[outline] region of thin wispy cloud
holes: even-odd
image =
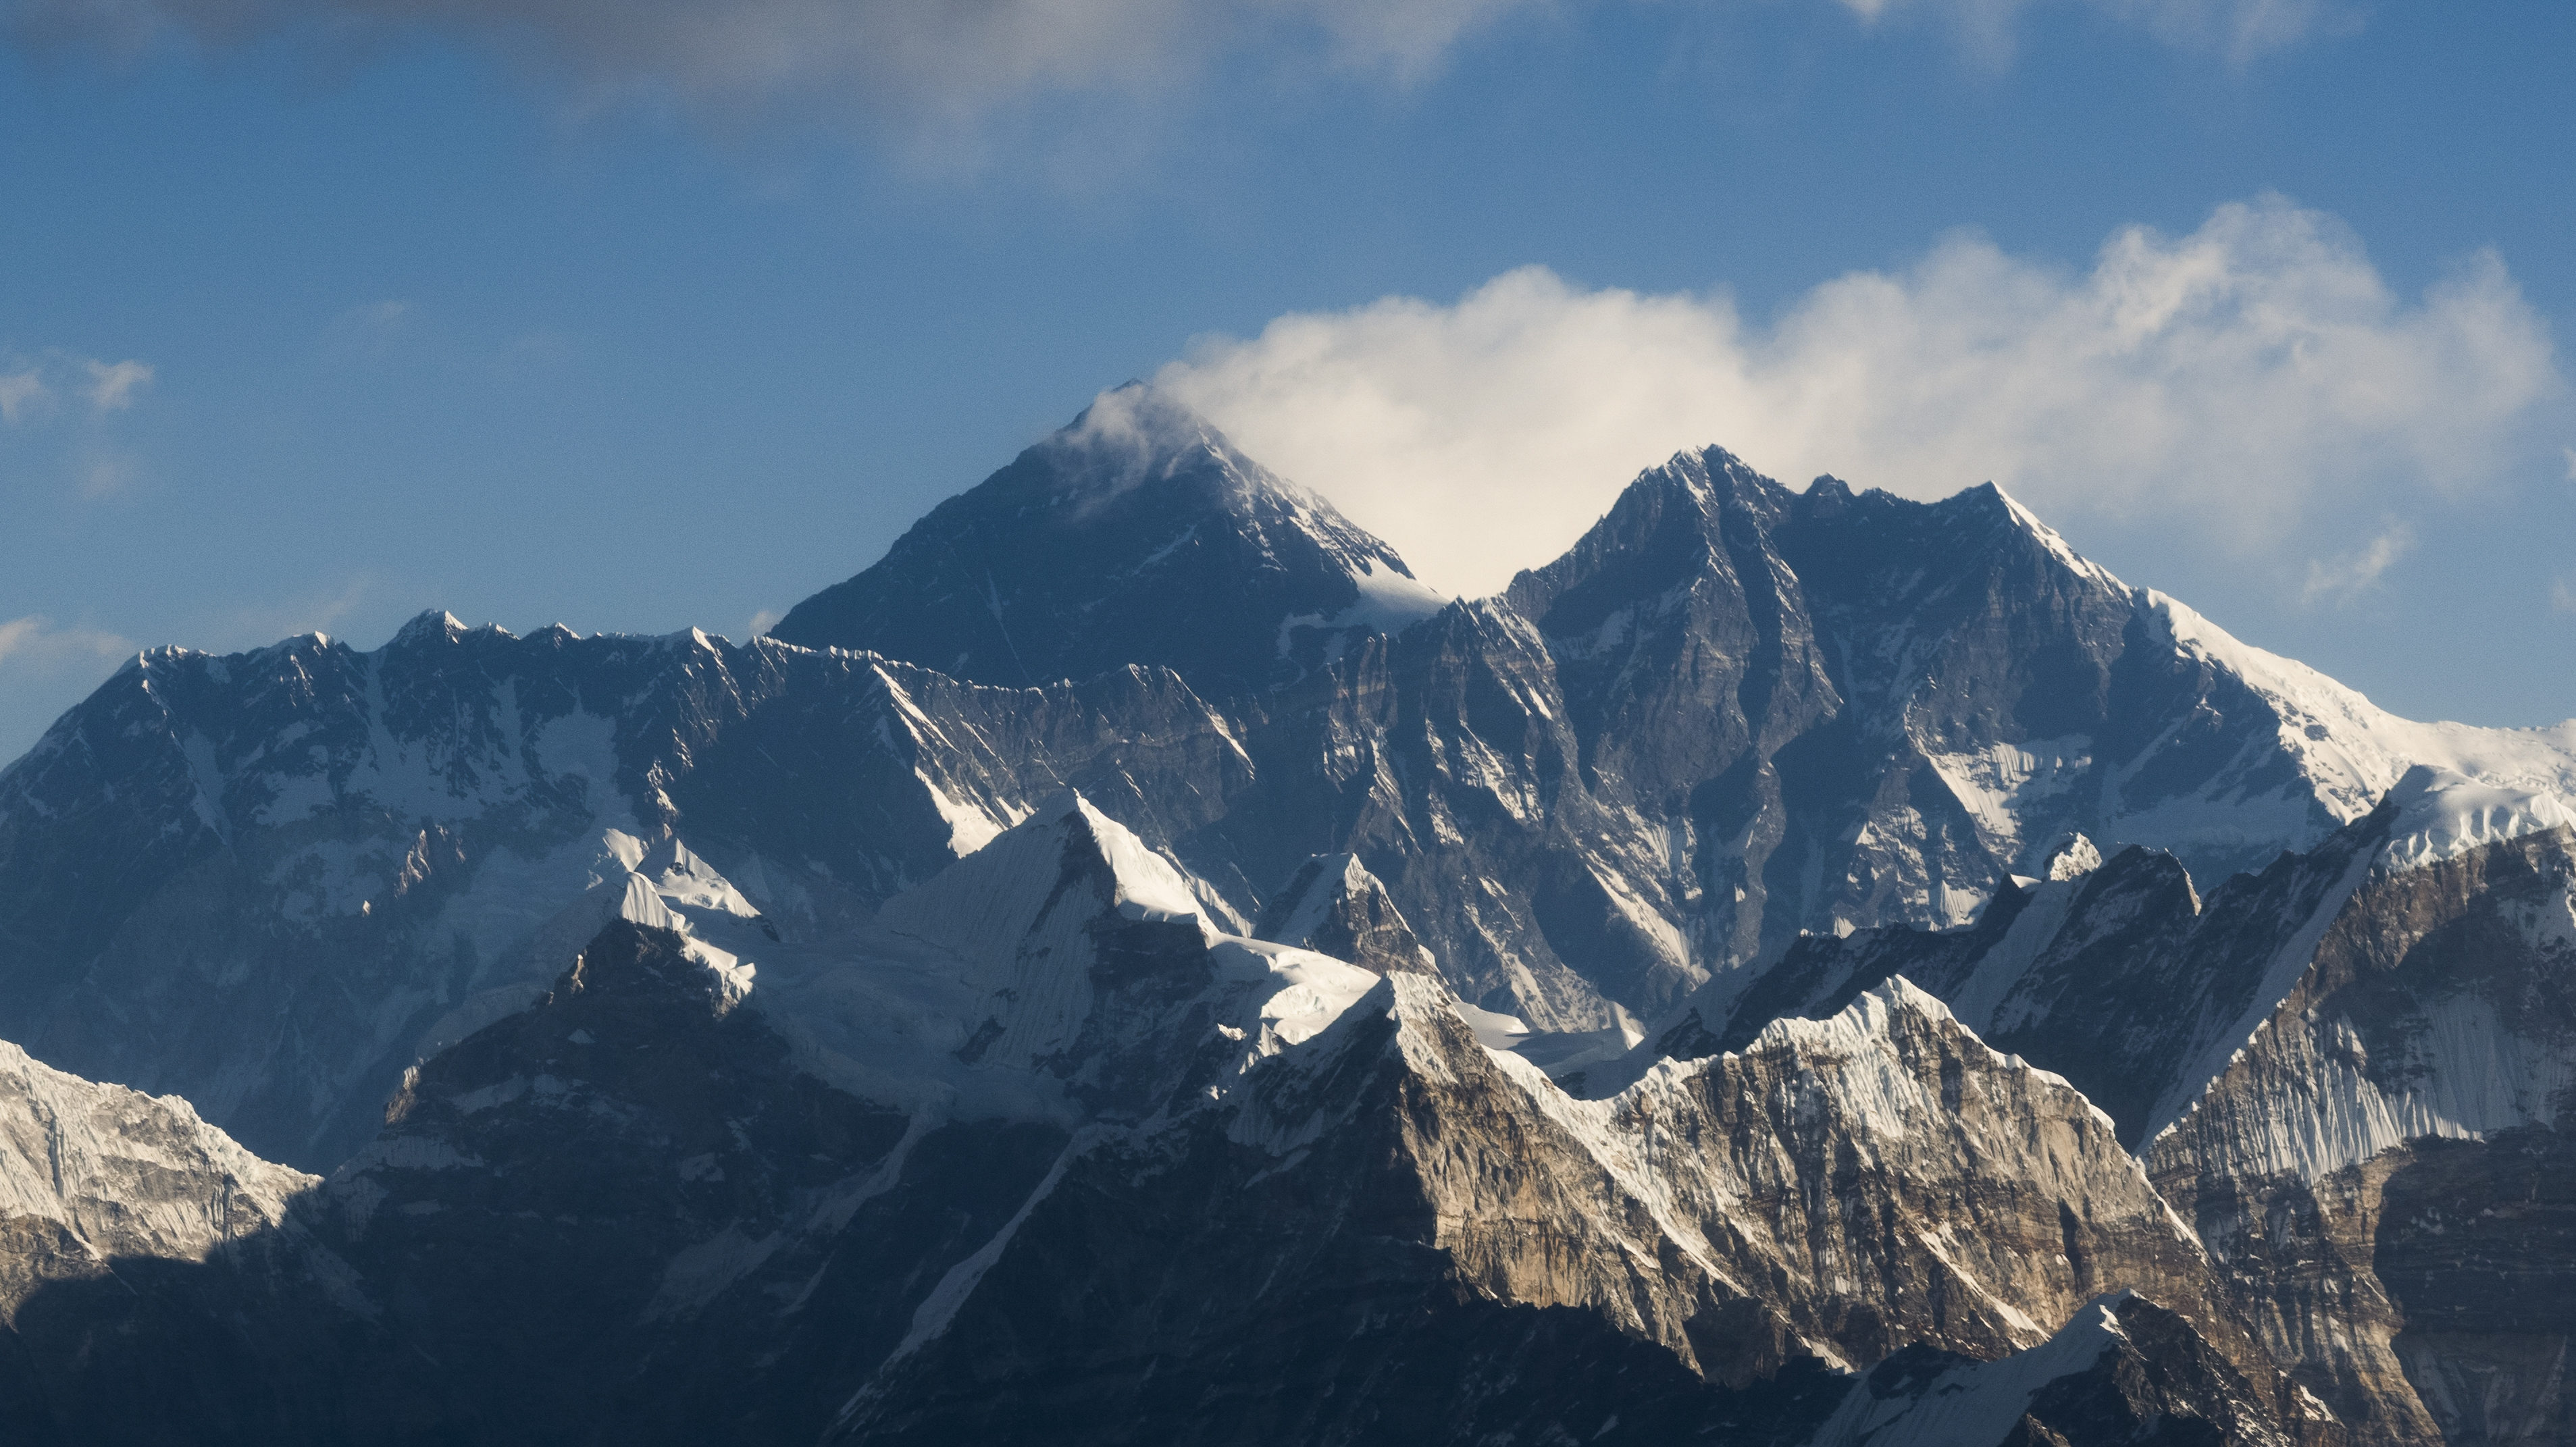
[[[128,493],[142,478],[141,462],[131,454],[120,450],[93,448],[77,464],[78,490],[83,498],[95,501],[112,498]]]
[[[31,614],[0,621],[0,741],[0,752],[12,758],[42,730],[62,704],[94,687],[139,650],[135,642],[111,630],[85,624],[60,624],[47,615]]]
[[[113,632],[79,625],[60,626],[44,615],[28,615],[0,622],[0,668],[22,669],[49,666],[69,659],[84,663],[101,660],[116,660],[136,650],[132,642]]]
[[[191,641],[193,646],[222,650],[261,647],[281,639],[330,630],[362,608],[381,591],[379,580],[368,573],[348,575],[333,584],[284,599],[245,605],[211,619],[206,633]]]
[[[1991,62],[2010,61],[2026,12],[2046,6],[2081,6],[2115,22],[2136,26],[2169,44],[2188,49],[2218,53],[2239,64],[2300,44],[2322,33],[2344,32],[2361,24],[2361,9],[2347,0],[1839,0],[1843,5],[1870,22],[1917,17],[1931,18],[1954,27],[1977,53]]]
[[[92,417],[128,410],[156,377],[153,365],[136,360],[108,361],[52,349],[32,359],[0,357],[0,425],[23,426],[60,416],[64,397],[75,398],[74,408],[85,402]]]
[[[38,372],[31,368],[0,373],[0,425],[16,426],[31,420],[51,404],[53,392]]]
[[[1793,484],[1825,472],[1923,499],[1992,479],[2052,519],[2191,519],[2201,546],[2257,557],[2321,518],[2413,511],[2391,500],[2436,498],[2471,488],[2537,444],[2530,431],[2564,390],[2546,326],[2490,254],[2413,300],[2396,296],[2335,218],[2268,198],[2225,206],[2185,237],[2135,227],[2112,235],[2084,274],[2010,256],[1979,236],[1953,236],[1908,271],[1853,273],[1814,288],[1769,325],[1746,320],[1727,296],[1583,289],[1537,267],[1504,274],[1452,304],[1394,297],[1347,311],[1280,317],[1252,339],[1207,339],[1158,378],[1271,465],[1321,491],[1394,543],[1439,587],[1470,592],[1499,588],[1512,568],[1551,556],[1598,516],[1628,477],[1678,451],[1718,443]]]
[[[110,361],[52,348],[31,358],[0,352],[0,428],[15,436],[12,446],[19,456],[11,470],[28,478],[49,476],[84,500],[99,501],[127,493],[144,473],[141,457],[119,441],[118,415],[132,410],[151,387],[157,373],[151,364],[131,359]]]
[[[2304,605],[2348,604],[2377,587],[2390,568],[2414,549],[2416,536],[2411,528],[2400,523],[2387,529],[2358,551],[2332,560],[2311,560],[2300,598]]]
[[[137,394],[151,383],[156,372],[149,364],[131,360],[107,362],[91,359],[80,363],[87,378],[84,393],[94,411],[101,414],[124,410],[131,406]]]
[[[372,358],[382,356],[409,327],[415,310],[409,301],[388,298],[348,308],[335,316],[322,332],[324,351],[340,358]]]
[[[790,100],[825,100],[924,125],[953,125],[1045,95],[1146,97],[1173,92],[1229,57],[1268,55],[1406,83],[1436,70],[1461,43],[1510,15],[1633,6],[1635,0],[940,0],[914,4],[872,0],[259,0],[0,0],[0,19],[22,44],[136,53],[173,34],[213,46],[290,33],[345,46],[426,31],[466,39],[560,79],[583,106],[637,98],[720,112]],[[1801,0],[1847,7],[1873,21],[1925,13],[1957,25],[1987,54],[2008,54],[2023,11],[2036,4],[2081,4],[2170,43],[2245,57],[2288,46],[2347,15],[2338,0]],[[1742,6],[1748,0],[1699,0],[1709,10]]]

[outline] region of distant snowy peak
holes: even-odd
[[[771,633],[789,644],[872,650],[974,681],[1017,686],[1091,677],[1128,664],[1171,666],[1209,697],[1249,697],[1319,661],[1336,633],[1396,630],[1444,605],[1389,546],[1348,521],[1325,500],[1248,459],[1203,419],[1161,393],[1135,384],[1103,394],[1081,417],[969,491],[940,504],[867,570],[796,605]]]

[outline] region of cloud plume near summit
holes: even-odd
[[[2132,227],[2112,235],[2082,274],[2014,257],[1976,235],[1952,236],[1904,271],[1853,273],[1814,287],[1769,323],[1744,317],[1727,296],[1586,289],[1535,266],[1503,274],[1449,305],[1395,296],[1347,311],[1283,316],[1250,339],[1207,338],[1157,379],[1259,458],[1327,494],[1445,589],[1484,592],[1572,541],[1634,473],[1682,450],[1718,443],[1794,486],[1822,473],[1924,499],[1992,479],[2052,520],[2116,526],[2152,515],[2193,519],[2209,546],[2252,557],[2323,520],[2458,494],[2555,445],[2538,427],[2567,396],[2547,329],[2493,254],[2478,254],[2416,299],[2397,296],[2339,220],[2269,197],[2223,206],[2189,236]]]

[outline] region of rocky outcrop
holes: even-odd
[[[2570,832],[2558,830],[2489,846],[2444,863],[2377,876],[2351,897],[2273,1010],[2265,1013],[2212,1085],[2145,1153],[2160,1185],[2228,1267],[2249,1321],[2367,1441],[2426,1441],[2440,1428],[2456,1440],[2542,1439],[2563,1409],[2555,1361],[2564,1333],[2553,1310],[2519,1311],[2494,1274],[2505,1260],[2527,1256],[2543,1282],[2556,1256],[2555,1124],[2576,1074],[2576,917]]]
[[[1814,1439],[1814,1447],[2141,1447],[2145,1444],[2241,1444],[2245,1447],[2286,1447],[2293,1443],[2342,1443],[2343,1431],[2313,1399],[2275,1374],[2250,1379],[2205,1340],[2189,1320],[2134,1293],[2120,1291],[2093,1301],[2045,1344],[1993,1362],[1968,1361],[1928,1348],[1912,1348],[1883,1362],[1856,1385]]]
[[[1419,941],[1380,882],[1351,854],[1336,854],[1311,858],[1270,901],[1252,930],[1259,938],[1310,949],[1382,974],[1404,972],[1437,974],[1437,962]]]
[[[79,1079],[31,1060],[18,1047],[0,1041],[0,1230],[11,1244],[0,1255],[0,1314],[10,1313],[44,1280],[104,1275],[112,1257],[202,1261],[219,1245],[277,1227],[294,1197],[319,1183],[314,1177],[259,1159],[201,1119],[187,1101]]]
[[[2282,999],[2386,846],[2398,811],[2385,805],[2305,854],[2283,854],[2259,873],[2229,878],[2205,902],[2173,856],[2135,846],[2084,869],[2090,845],[2052,860],[2054,878],[2009,884],[1972,926],[1946,932],[1891,928],[1800,938],[1776,964],[1711,981],[1623,1065],[1629,1077],[1663,1055],[1690,1058],[1740,1046],[1775,1018],[1826,1015],[1879,981],[1900,976],[1943,1000],[1977,1034],[2065,1076],[2120,1123],[2122,1139],[2136,1149],[2185,1108],[2225,1067],[2238,1042]]]
[[[2215,1300],[2200,1253],[2093,1110],[2061,1082],[1984,1049],[1923,994],[1892,983],[1828,1023],[1785,1022],[1745,1055],[1665,1069],[1613,1102],[1577,1102],[1511,1054],[1482,1047],[1435,980],[1396,973],[1320,1033],[1254,1071],[1214,1109],[1160,1129],[1081,1141],[953,1305],[876,1373],[848,1407],[845,1440],[1475,1441],[1504,1428],[1538,1437],[1654,1442],[1719,1430],[1735,1441],[1801,1441],[1843,1392],[1831,1365],[1870,1363],[1908,1342],[1987,1357],[2039,1345],[2077,1305],[2113,1282],[2152,1285],[2191,1308],[2269,1386],[2282,1384]],[[1547,1369],[1548,1353],[1603,1365],[1593,1373]]]
[[[33,1447],[74,1447],[129,1442],[254,1440],[236,1431],[252,1423],[291,1442],[320,1405],[283,1406],[280,1340],[266,1339],[255,1350],[228,1322],[288,1301],[289,1314],[328,1318],[338,1262],[306,1241],[293,1219],[297,1202],[321,1183],[314,1177],[259,1159],[202,1119],[186,1101],[80,1079],[32,1061],[14,1045],[0,1044],[0,1425],[0,1436]]]

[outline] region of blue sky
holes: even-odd
[[[1992,476],[2129,581],[2168,589],[2251,641],[2310,661],[2408,715],[2533,724],[2576,715],[2576,433],[2561,342],[2576,325],[2576,6],[2355,6],[2328,0],[1383,0],[1002,0],[980,7],[562,0],[0,0],[0,755],[12,756],[137,645],[243,648],[316,627],[372,647],[424,606],[511,627],[731,633],[872,562],[903,526],[1122,379],[1161,376],[1273,463],[1387,534],[1438,586],[1479,592],[1563,546],[1632,473],[1684,445],[1716,441],[1796,484],[1819,470],[1929,498]]]

